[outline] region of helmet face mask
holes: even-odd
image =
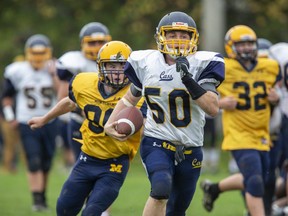
[[[232,58],[247,61],[255,60],[257,57],[257,37],[255,33],[250,27],[243,25],[238,25],[233,27],[226,33],[225,38],[225,50],[229,58]]]
[[[101,80],[101,82],[115,89],[119,89],[127,85],[129,82],[128,78],[125,76],[124,72],[124,68],[125,62],[117,62],[109,61],[105,63],[103,61],[102,65],[102,69],[101,70],[103,74],[100,80]]]
[[[101,47],[112,39],[108,29],[106,26],[101,23],[97,22],[91,22],[93,23],[89,23],[82,28],[79,35],[81,42],[81,49],[85,57],[92,60],[96,60],[97,58],[98,53]]]
[[[124,73],[124,66],[129,56],[132,51],[130,47],[126,44],[120,41],[112,41],[107,43],[99,50],[99,51],[97,60],[99,72],[99,79],[103,84],[113,88],[115,89],[119,89],[124,87],[125,86],[131,82],[129,80]]]
[[[187,56],[196,52],[198,43],[199,34],[198,34],[196,25],[194,21],[191,17],[186,14],[182,12],[173,12],[166,15],[161,19],[157,28],[156,27],[156,32],[155,37],[157,45],[158,50],[163,53],[168,54],[173,58],[176,58],[180,56]],[[191,37],[187,38],[167,38],[167,32],[186,32]]]
[[[51,59],[52,57],[52,48],[50,44],[50,41],[46,36],[38,34],[39,35],[34,35],[29,38],[26,42],[25,47],[25,57],[28,62],[29,60],[29,62],[34,69],[38,70],[44,67],[47,61]]]

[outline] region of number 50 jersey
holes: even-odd
[[[270,141],[269,132],[270,110],[270,106],[266,95],[273,86],[281,77],[279,67],[277,62],[273,60],[264,58],[259,58],[253,69],[250,71],[245,70],[241,64],[237,60],[231,59],[225,59],[225,80],[218,89],[221,97],[232,96],[237,99],[237,105],[236,109],[232,111],[224,110],[222,119],[223,125],[224,139],[222,145],[222,150],[253,149],[267,151],[271,148],[269,147]]]
[[[205,122],[205,113],[190,96],[185,86],[181,80],[180,73],[176,72],[176,64],[168,65],[165,61],[163,54],[157,50],[147,50],[143,51],[134,51],[128,59],[124,71],[131,81],[142,93],[145,97],[146,102],[149,108],[147,112],[147,118],[144,129],[144,135],[157,138],[163,140],[169,141],[177,145],[181,144],[190,147],[198,147],[203,145],[203,129]],[[219,53],[202,51],[197,51],[195,54],[187,56],[190,66],[189,71],[193,76],[194,80],[204,87],[204,84],[217,86],[224,80],[224,62],[223,58]]]

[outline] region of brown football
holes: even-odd
[[[131,135],[139,131],[141,128],[143,124],[143,116],[140,110],[137,108],[133,106],[129,107],[128,107],[119,112],[116,118],[116,121],[118,121],[117,130],[117,132],[122,134]]]

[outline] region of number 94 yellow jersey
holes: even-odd
[[[235,110],[231,111],[227,110],[223,110],[223,114],[222,118],[224,138],[222,145],[222,150],[253,149],[267,151],[270,149],[269,124],[270,118],[270,106],[266,95],[273,86],[281,77],[280,69],[278,63],[271,59],[259,58],[252,69],[248,72],[237,60],[225,58],[225,79],[218,89],[221,97],[232,96],[237,99],[237,106]]]

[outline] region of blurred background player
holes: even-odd
[[[270,136],[269,132],[270,112],[270,103],[275,104],[279,102],[279,95],[274,87],[281,77],[278,62],[267,58],[257,58],[257,37],[254,31],[250,27],[243,25],[238,25],[229,29],[225,36],[225,50],[228,56],[225,60],[225,79],[222,84],[218,89],[221,97],[219,102],[220,106],[223,110],[222,116],[223,132],[224,137],[221,149],[231,151],[232,155],[236,162],[240,172],[223,179],[218,183],[212,183],[206,179],[200,184],[204,192],[203,205],[207,211],[212,211],[214,202],[218,197],[221,192],[232,190],[244,190],[246,205],[250,214],[253,216],[265,215],[265,211],[263,201],[265,180],[266,180],[269,167]]]
[[[32,194],[33,200],[32,210],[37,211],[42,211],[47,209],[46,195],[49,171],[50,171],[55,150],[55,142],[57,122],[56,120],[50,122],[44,127],[36,131],[31,130],[27,122],[32,116],[39,115],[43,115],[48,112],[50,108],[54,106],[56,102],[56,96],[57,80],[55,74],[54,63],[52,59],[52,47],[49,39],[45,35],[37,34],[28,38],[25,45],[25,53],[26,61],[16,62],[6,67],[4,75],[4,88],[2,98],[3,113],[6,121],[10,123],[10,126],[14,128],[19,127],[20,135],[27,162],[27,171],[29,187]],[[14,113],[13,107],[15,98],[16,108]]]
[[[69,97],[65,97],[60,101],[45,115],[33,118],[28,122],[33,129],[42,127],[54,118],[71,111],[79,107],[85,114],[85,119],[81,127],[82,139],[77,141],[82,142],[81,152],[70,175],[64,184],[57,203],[57,215],[60,216],[64,215],[71,216],[79,213],[86,199],[87,201],[82,213],[83,216],[93,215],[98,216],[112,204],[117,197],[126,177],[131,161],[134,157],[140,144],[140,139],[141,131],[134,134],[126,142],[121,142],[105,134],[104,130],[104,126],[117,103],[127,91],[130,87],[128,78],[124,74],[124,66],[131,52],[131,48],[126,44],[120,41],[111,41],[103,46],[99,52],[98,57],[99,73],[81,73],[74,76],[70,83],[69,90]],[[140,107],[143,103],[143,99],[140,105]],[[145,113],[145,107],[143,112]]]
[[[2,154],[3,168],[4,172],[15,173],[17,172],[17,167],[19,160],[24,158],[23,153],[21,146],[19,132],[18,128],[14,128],[10,127],[10,123],[5,120],[2,110],[2,104],[0,104],[0,114],[1,134],[2,138],[1,140],[3,145],[2,148]],[[24,61],[25,59],[24,55],[19,55],[14,58],[13,62],[15,62]],[[0,93],[2,96],[3,83],[1,83],[1,93]],[[15,106],[12,106],[13,110],[15,111]]]
[[[57,72],[60,82],[58,93],[58,101],[68,96],[69,82],[73,76],[79,73],[84,72],[98,72],[97,64],[95,63],[97,59],[98,52],[103,45],[111,40],[112,38],[107,27],[103,24],[99,22],[91,22],[83,26],[79,34],[80,41],[81,45],[81,51],[70,51],[66,53],[58,59],[57,65]],[[67,158],[71,158],[70,153],[73,153],[73,160],[76,161],[81,151],[81,144],[74,139],[82,139],[82,136],[80,132],[80,128],[84,119],[82,111],[79,109],[75,109],[70,114],[62,115],[60,118],[63,124],[63,127],[67,126],[67,131],[68,135],[67,137],[69,146],[66,146]],[[103,216],[110,214],[107,212],[103,212]],[[69,147],[72,148],[72,152],[67,151]]]
[[[287,179],[288,171],[288,108],[287,110],[288,104],[288,54],[287,56],[288,50],[288,43],[280,42],[273,45],[269,48],[269,57],[270,57],[278,61],[282,70],[283,74],[283,82],[281,88],[282,98],[280,102],[279,106],[281,113],[282,118],[280,132],[278,138],[278,143],[281,149],[280,152],[281,154],[278,166],[280,171],[278,177],[276,184],[276,192],[275,194],[277,199],[272,207],[273,212],[275,215],[279,215],[275,213],[278,212],[282,216],[284,211],[288,216],[288,183]]]
[[[215,118],[209,117],[211,116],[206,115],[205,119],[206,121],[204,128],[204,138],[203,153],[203,157],[202,172],[206,172],[215,173],[218,171],[218,167],[220,155],[220,151],[218,146],[217,145],[217,138],[218,140],[216,128],[217,121],[217,117]]]
[[[280,87],[283,84],[281,79],[275,87],[276,90],[280,96],[279,103],[275,104],[270,104],[271,108],[271,115],[269,127],[270,127],[271,146],[269,154],[270,160],[269,171],[267,176],[267,180],[265,182],[265,193],[263,198],[265,210],[266,215],[272,215],[272,203],[275,195],[276,181],[277,175],[279,175],[279,166],[282,149],[281,148],[281,141],[279,138],[282,119],[281,112],[279,104],[280,104],[282,99],[282,95]],[[273,44],[268,40],[264,38],[257,38],[257,44],[258,52],[257,54],[259,58],[269,58],[269,49]]]
[[[98,52],[103,45],[108,42],[111,41],[111,37],[108,28],[100,22],[92,22],[83,26],[81,30],[79,35],[81,46],[81,51],[70,51],[66,53],[58,59],[57,65],[57,72],[60,82],[58,93],[58,100],[62,99],[68,95],[69,82],[73,76],[81,72],[97,72],[98,70],[96,62]],[[72,138],[81,139],[81,134],[79,130],[84,119],[81,110],[77,109],[70,114],[70,116],[68,115],[61,116],[61,121],[68,122],[68,140],[72,149],[74,154],[74,158],[77,159],[81,150],[81,144]]]

